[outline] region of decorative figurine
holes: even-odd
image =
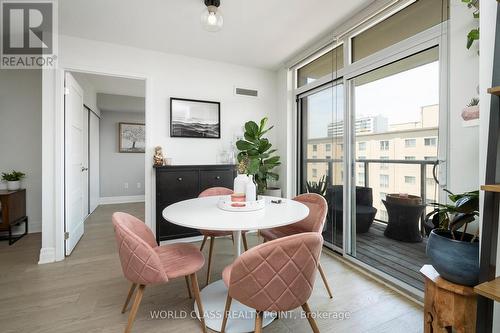
[[[161,146],[156,146],[155,149],[155,153],[153,158],[154,166],[157,167],[163,166],[164,162],[164,158]]]

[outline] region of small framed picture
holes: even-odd
[[[145,124],[141,123],[131,123],[119,122],[119,153],[145,153]]]
[[[220,138],[220,102],[195,100],[175,98],[170,98],[170,136],[173,137],[200,138]]]

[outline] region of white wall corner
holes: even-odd
[[[44,264],[56,262],[55,249],[56,248],[41,248],[40,253],[38,264]]]

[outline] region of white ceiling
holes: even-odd
[[[145,81],[141,80],[118,77],[112,76],[73,72],[73,74],[79,83],[84,82],[95,89],[96,93],[128,96],[141,97],[145,97]]]
[[[205,7],[202,0],[65,0],[59,2],[59,29],[62,34],[142,48],[268,69],[276,69],[284,61],[318,37],[324,34],[373,1],[371,0],[221,0],[221,9],[224,19],[224,26],[221,31],[214,33],[204,31],[200,23],[200,16]]]

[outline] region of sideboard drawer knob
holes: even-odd
[[[184,179],[182,177],[178,177],[177,179],[178,181],[182,181]]]
[[[220,180],[222,178],[220,176],[216,176],[215,178],[216,180]]]

